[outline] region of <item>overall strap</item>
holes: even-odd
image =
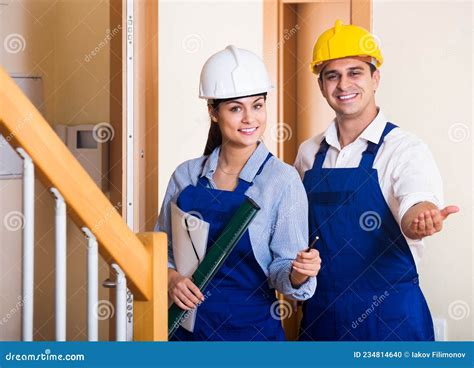
[[[380,139],[378,143],[376,144],[372,142],[368,142],[367,149],[363,152],[361,161],[359,167],[363,167],[370,170],[373,166],[374,161],[378,151],[382,144],[386,136],[395,128],[397,128],[397,126],[389,122],[387,122],[383,132]]]
[[[315,159],[313,164],[313,168],[317,168],[321,169],[323,165],[327,152],[329,148],[329,144],[326,142],[326,138],[324,138],[321,143],[318,151],[316,155],[315,154]]]
[[[244,180],[239,177],[238,180],[238,184],[234,191],[236,193],[244,194],[253,184],[253,182],[248,182]],[[269,152],[267,156],[261,165],[257,172],[255,177],[257,177],[262,171],[264,167],[269,160],[273,155]]]

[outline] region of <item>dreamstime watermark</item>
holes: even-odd
[[[186,311],[182,317],[177,321],[174,323],[179,325],[186,321],[196,309],[194,309]],[[206,292],[207,293],[203,294],[204,298],[204,300],[199,303],[198,306],[205,302],[207,298],[208,298],[213,295],[212,294],[210,291],[206,291]]]
[[[297,23],[294,27],[288,30],[289,29],[284,29],[283,34],[280,41],[278,42],[276,46],[276,50],[278,50],[280,48],[297,33],[300,29],[299,23],[298,25]]]
[[[2,326],[8,322],[16,313],[21,312],[24,302],[23,298],[20,296],[17,297],[18,301],[15,305],[15,306],[10,309],[0,320],[0,326]]]
[[[7,35],[4,40],[4,48],[7,53],[13,54],[17,54],[24,51],[26,47],[26,41],[24,37],[20,34],[16,33],[12,33],[12,34]]]
[[[199,212],[195,211],[190,211],[184,215],[181,221],[181,224],[185,230],[194,231],[198,229],[202,226],[203,217],[202,216]]]
[[[18,354],[10,352],[3,355],[6,361],[85,361],[85,354],[55,354],[51,353],[51,349],[46,348],[44,353],[26,354]]]
[[[104,122],[98,124],[94,126],[92,134],[93,134],[93,138],[96,142],[100,143],[104,143],[110,141],[114,138],[115,132],[113,126],[109,123]]]
[[[202,49],[203,45],[203,40],[201,36],[197,34],[190,34],[186,36],[185,36],[182,41],[182,47],[185,52],[190,53],[196,53]]]
[[[467,302],[460,300],[456,300],[451,303],[448,307],[448,314],[450,318],[457,321],[457,320],[461,320],[468,317],[470,313],[470,308]]]
[[[103,40],[99,42],[99,44],[87,54],[84,57],[85,62],[88,63],[92,60],[92,58],[99,54],[102,49],[119,33],[121,29],[121,25],[117,25],[112,31],[110,29],[106,29],[106,34]]]
[[[452,125],[451,125],[448,131],[448,133],[449,139],[455,143],[459,143],[469,139],[470,135],[470,128],[466,125],[462,123],[456,123]]]
[[[18,211],[9,211],[4,218],[3,223],[6,229],[13,232],[24,228],[24,224],[25,220],[24,215],[22,212]]]
[[[12,140],[14,136],[18,134],[23,128],[26,124],[31,122],[32,118],[32,113],[30,112],[15,126],[14,130],[10,132],[7,136],[3,136],[4,140],[0,140],[0,148],[1,148]]]
[[[369,54],[373,53],[378,49],[380,49],[381,43],[380,38],[375,35],[369,34],[367,34],[361,38],[359,42],[359,47],[363,52],[365,54]]]
[[[292,316],[293,312],[293,308],[291,304],[291,303],[286,300],[277,300],[271,304],[270,309],[270,314],[273,319],[278,320],[283,320],[288,318]]]
[[[290,125],[285,123],[280,123],[273,126],[272,127],[270,131],[271,139],[276,142],[278,143],[282,143],[291,139],[293,135],[293,131]]]
[[[109,208],[108,209],[104,216],[96,223],[92,230],[92,232],[95,232],[105,224],[115,212],[119,211],[122,205],[121,202],[118,202],[117,204]]]
[[[106,300],[99,300],[96,304],[94,308],[94,312],[95,316],[98,320],[104,320],[112,318],[114,316],[115,310],[113,305],[110,301]]]
[[[354,330],[355,329],[367,319],[375,310],[378,307],[384,302],[386,298],[390,295],[388,291],[385,291],[382,295],[378,296],[373,296],[373,301],[369,307],[354,321],[352,322],[351,326]]]
[[[369,232],[380,228],[381,224],[381,218],[379,214],[377,212],[373,211],[366,211],[360,216],[359,220],[359,224],[361,228],[365,231],[369,231]]]
[[[286,211],[277,217],[276,222],[271,225],[270,230],[270,234],[273,235],[277,229],[281,227],[284,228],[284,227],[289,221],[290,223],[295,220],[294,219],[298,217],[301,211],[301,207],[300,203],[295,202],[297,203],[292,203],[292,206]]]

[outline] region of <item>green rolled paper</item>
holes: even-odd
[[[260,208],[252,199],[246,198],[243,204],[239,207],[221,233],[193,274],[192,279],[195,284],[201,291],[205,289],[209,283],[228,257],[241,238],[256,215]],[[169,338],[171,338],[178,327],[185,318],[187,311],[183,310],[173,303],[170,307],[168,313],[168,330]]]

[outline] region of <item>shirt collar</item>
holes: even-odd
[[[257,147],[248,160],[239,174],[239,178],[248,182],[252,182],[254,179],[259,169],[265,160],[269,152],[264,143],[259,141]],[[210,180],[212,180],[215,171],[217,167],[221,146],[219,146],[211,153],[205,162],[201,175],[206,177]]]
[[[378,144],[386,125],[387,119],[380,108],[375,118],[360,135],[357,139],[362,139]],[[337,128],[335,120],[333,120],[322,136],[322,139],[326,138],[326,142],[330,145],[340,150],[341,150],[340,144],[338,138]]]

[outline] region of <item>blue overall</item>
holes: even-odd
[[[369,142],[358,167],[330,169],[322,168],[329,145],[324,139],[317,154],[312,168],[305,172],[303,181],[309,200],[309,216],[310,240],[317,236],[321,237],[316,245],[322,260],[322,267],[318,275],[318,284],[314,296],[303,304],[303,316],[300,333],[300,340],[323,340],[327,341],[342,340],[400,340],[404,341],[419,340],[433,340],[434,334],[431,316],[427,304],[419,286],[418,275],[412,254],[398,224],[384,198],[379,184],[377,170],[373,168],[374,159],[386,135],[397,126],[387,123],[378,144]]]
[[[248,230],[247,230],[220,269],[207,287],[202,291],[206,299],[197,309],[197,315],[193,333],[179,327],[172,340],[187,341],[272,341],[285,339],[280,319],[271,317],[272,304],[276,302],[275,290],[269,287],[267,277],[256,260],[253,252]],[[238,184],[234,191],[219,190],[210,188],[208,178],[201,176],[196,186],[190,185],[183,190],[177,200],[178,207],[183,211],[187,212],[196,211],[201,215],[203,220],[210,224],[208,243],[208,249],[210,249],[229,220],[246,198],[245,193],[253,184],[239,178]],[[272,155],[269,154],[257,172],[258,176]]]

